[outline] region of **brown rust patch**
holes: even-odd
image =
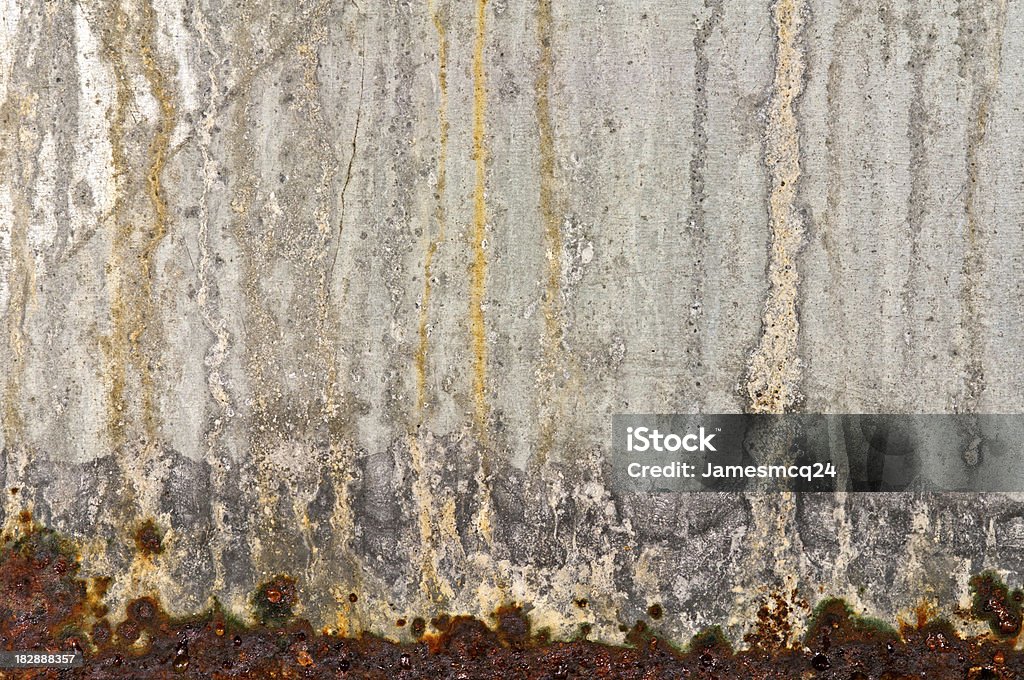
[[[87,616],[85,582],[77,577],[79,566],[71,545],[49,530],[30,528],[19,538],[5,537],[0,553],[0,641],[10,649],[32,649],[39,645],[56,646],[63,649],[63,643],[69,635],[77,634],[77,627]]]
[[[139,638],[141,634],[141,629],[137,621],[127,619],[118,625],[116,633],[119,640],[124,643],[130,645],[134,644]]]
[[[770,599],[761,605],[757,612],[755,624],[752,631],[743,638],[749,646],[768,650],[783,648],[790,642],[792,635],[790,617],[793,608],[787,600],[779,593],[774,593]]]
[[[92,641],[95,646],[100,647],[107,645],[112,639],[112,632],[110,624],[106,619],[102,619],[93,625],[90,636]]]
[[[152,520],[146,520],[137,530],[134,537],[136,546],[139,553],[144,556],[149,557],[163,553],[163,534]]]
[[[522,607],[502,607],[495,614],[495,619],[497,623],[497,635],[504,645],[513,648],[521,648],[528,644],[530,639],[531,625]]]

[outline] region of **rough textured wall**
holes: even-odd
[[[798,602],[842,595],[858,609],[891,621],[924,600],[948,612],[965,601],[969,574],[997,567],[1017,586],[1024,570],[1024,507],[1008,496],[614,496],[602,470],[613,412],[765,411],[870,412],[1020,412],[1022,355],[1024,6],[999,0],[919,1],[467,0],[191,1],[2,0],[0,11],[0,270],[3,517],[11,528],[22,510],[80,542],[85,572],[112,575],[111,602],[156,591],[176,613],[201,610],[213,595],[242,614],[256,585],[281,572],[297,578],[306,616],[319,626],[402,636],[396,617],[445,611],[486,615],[503,602],[529,603],[536,622],[567,636],[585,621],[605,640],[659,602],[662,630],[680,639],[713,622],[739,638],[770,592]],[[161,555],[139,555],[133,536],[146,519],[164,533]]]

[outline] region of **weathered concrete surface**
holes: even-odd
[[[320,626],[401,635],[396,617],[445,611],[486,615],[502,602],[530,602],[536,622],[564,635],[591,621],[594,636],[614,640],[655,601],[665,608],[659,627],[677,639],[717,622],[739,639],[767,592],[812,604],[827,593],[889,621],[927,600],[946,612],[966,602],[968,574],[996,567],[1018,586],[1024,576],[1024,508],[1009,496],[612,497],[601,472],[614,411],[1020,412],[1024,220],[1024,7],[1004,0],[830,2],[399,0],[253,2],[4,0],[0,8],[0,275],[3,485],[5,522],[14,527],[21,509],[81,542],[86,572],[113,575],[113,602],[156,590],[174,612],[197,611],[214,595],[241,614],[255,585],[282,571],[297,577],[307,617]],[[149,518],[166,532],[160,556],[137,556],[132,533]]]

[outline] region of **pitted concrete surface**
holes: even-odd
[[[486,616],[500,604],[527,603],[535,623],[565,637],[591,622],[594,637],[614,641],[655,602],[665,609],[658,628],[680,640],[713,623],[740,641],[761,603],[774,594],[790,602],[797,633],[814,603],[828,595],[844,597],[859,611],[893,623],[923,602],[946,614],[967,603],[969,575],[993,567],[1017,587],[1024,577],[1024,507],[1010,495],[630,496],[609,491],[604,470],[613,412],[1018,412],[1022,409],[1024,212],[1024,7],[1004,0],[882,1],[350,0],[233,2],[178,0],[1,0],[0,22],[0,272],[3,518],[13,528],[22,510],[80,542],[86,572],[112,575],[111,601],[157,592],[176,613],[195,612],[216,598],[242,616],[256,585],[282,572],[298,579],[304,615],[320,627],[406,636],[396,618],[445,612]],[[149,518],[166,533],[160,556],[137,556],[132,534]]]

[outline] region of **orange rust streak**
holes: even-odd
[[[150,161],[147,178],[150,200],[154,213],[154,224],[153,235],[144,247],[141,259],[142,297],[142,306],[139,331],[145,330],[147,320],[153,314],[152,301],[152,262],[156,251],[167,232],[167,203],[163,195],[161,182],[171,135],[175,124],[175,108],[169,94],[164,74],[159,69],[155,56],[154,35],[156,27],[155,12],[152,5],[147,5],[144,11],[145,23],[140,32],[140,50],[145,77],[160,108],[159,126],[149,147]],[[142,377],[145,430],[150,444],[155,441],[157,434],[153,380],[144,358],[139,357],[138,368]]]
[[[554,133],[549,92],[553,66],[552,47],[552,9],[550,0],[540,0],[537,11],[538,34],[540,55],[537,78],[535,82],[536,96],[536,115],[538,124],[540,167],[540,186],[539,207],[543,224],[543,235],[546,248],[547,268],[546,294],[542,303],[545,324],[544,351],[544,380],[547,384],[544,391],[550,395],[559,365],[559,350],[562,334],[562,311],[560,301],[562,272],[561,261],[563,246],[559,211],[556,192],[556,163],[554,147]],[[545,459],[551,447],[558,415],[557,411],[542,419],[540,435],[540,456]],[[556,409],[558,409],[558,399],[552,399]]]
[[[111,261],[107,268],[114,279],[110,313],[112,330],[110,337],[104,340],[103,346],[111,367],[111,381],[109,393],[108,429],[114,449],[124,443],[127,402],[124,395],[126,378],[125,342],[127,321],[130,316],[130,308],[122,293],[126,286],[122,281],[124,263],[129,259],[126,253],[134,230],[133,224],[124,218],[127,206],[125,182],[129,181],[129,163],[124,143],[128,107],[130,103],[128,88],[129,78],[121,49],[112,42],[113,32],[102,32],[105,50],[113,68],[116,84],[115,105],[109,131],[114,176],[118,183],[115,192],[112,214],[115,224],[115,233],[112,246]],[[115,10],[113,21],[117,35],[123,35],[128,31],[127,18],[122,11]]]
[[[419,317],[419,344],[415,357],[417,380],[417,395],[416,410],[421,416],[426,400],[426,376],[427,372],[429,304],[432,290],[433,262],[435,254],[445,239],[446,217],[445,203],[447,152],[449,124],[447,115],[448,103],[447,71],[448,53],[447,31],[432,1],[431,2],[432,20],[438,35],[439,45],[438,57],[439,61],[438,72],[440,99],[438,115],[439,127],[439,152],[435,192],[436,196],[435,215],[438,226],[437,238],[428,243],[424,264],[424,285]]]
[[[486,372],[487,354],[485,321],[483,309],[487,270],[487,261],[484,247],[487,217],[485,196],[486,156],[485,139],[486,83],[484,64],[485,30],[485,10],[486,0],[477,0],[477,25],[473,64],[474,94],[473,153],[475,159],[476,175],[474,198],[474,216],[472,238],[473,258],[470,281],[470,328],[474,358],[473,389],[475,420],[478,427],[483,431],[489,414],[486,392]]]
[[[109,133],[116,176],[124,179],[116,194],[113,212],[116,234],[110,265],[111,272],[116,279],[111,305],[112,336],[104,343],[111,366],[110,408],[108,426],[115,447],[124,443],[128,407],[126,362],[134,368],[139,380],[142,422],[148,443],[153,444],[158,434],[154,387],[150,364],[141,346],[150,318],[154,316],[152,266],[156,251],[166,234],[167,206],[161,183],[175,120],[175,110],[165,78],[156,61],[154,38],[157,18],[151,4],[141,10],[141,24],[133,28],[129,17],[119,8],[113,9],[113,20],[123,43],[115,44],[112,37],[105,39],[105,48],[114,69],[117,83],[116,106]],[[152,213],[153,227],[134,259],[131,255],[137,230],[127,214],[132,185],[131,164],[125,147],[127,112],[131,97],[125,44],[134,34],[138,42],[138,54],[142,72],[159,107],[159,122],[149,147],[145,181]],[[139,263],[137,272],[125,271],[135,259]]]

